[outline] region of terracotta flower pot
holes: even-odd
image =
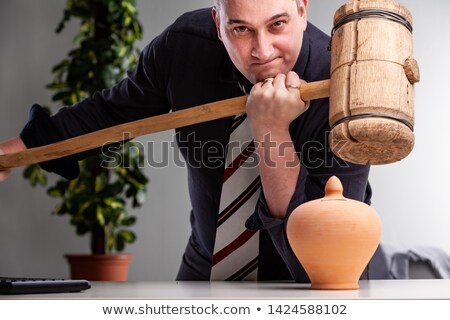
[[[132,259],[132,255],[128,254],[97,255],[86,254],[70,254],[65,256],[70,266],[71,279],[81,279],[93,281],[127,281],[129,264]]]
[[[381,222],[375,210],[365,203],[343,197],[343,189],[340,180],[336,177],[331,177],[326,185],[324,198],[319,199],[302,204],[294,210],[287,222],[287,232],[288,240],[294,252],[310,278],[313,289],[359,289],[358,280],[374,253],[381,238]]]

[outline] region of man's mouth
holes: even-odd
[[[274,58],[261,62],[262,61],[254,62],[253,65],[259,67],[264,67],[269,66],[273,63],[279,58],[277,57],[275,58]]]

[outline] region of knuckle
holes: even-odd
[[[265,99],[271,99],[275,94],[271,91],[273,90],[263,90],[261,93],[261,97]]]
[[[274,92],[273,97],[275,101],[282,102],[287,102],[289,101],[289,97],[286,94],[286,93],[280,90],[278,90]]]

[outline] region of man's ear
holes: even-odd
[[[300,5],[299,12],[300,18],[304,21],[304,25],[305,25],[304,29],[306,29],[307,19],[307,14],[308,0],[300,0]]]
[[[212,11],[212,16],[216,26],[218,36],[221,41],[222,39],[222,37],[220,29],[220,25],[219,14],[215,6],[214,8],[213,6]]]

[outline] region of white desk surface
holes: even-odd
[[[450,299],[450,279],[440,280],[382,280],[360,281],[358,290],[347,290],[333,291],[311,290],[308,284],[287,283],[241,282],[125,282],[121,283],[107,282],[91,282],[92,288],[83,292],[66,294],[45,294],[0,296],[0,299],[138,299],[161,300],[184,299],[270,299],[278,300],[283,299]]]

